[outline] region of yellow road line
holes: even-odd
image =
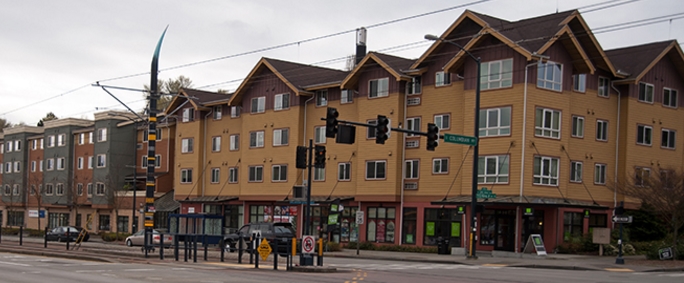
[[[227,263],[213,262],[209,262],[205,264],[207,264],[223,266],[237,268],[254,268],[254,265],[244,264],[233,264]]]
[[[617,272],[634,272],[634,270],[626,268],[605,268],[606,271]]]

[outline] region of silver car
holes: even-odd
[[[127,246],[143,246],[145,234],[145,229],[138,231],[130,236],[126,238],[125,242]],[[159,231],[153,229],[152,242],[153,246],[160,246],[161,235]],[[163,241],[164,247],[169,247],[173,245],[173,237],[168,234],[164,234],[164,238]]]

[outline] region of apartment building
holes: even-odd
[[[511,22],[466,10],[416,61],[375,52],[367,53],[349,73],[267,58],[260,60],[237,90],[226,99],[212,94],[178,97],[173,107],[180,107],[184,117],[178,124],[176,199],[180,201],[182,213],[217,213],[246,221],[294,221],[301,233],[303,205],[293,200],[292,187],[308,182],[304,170],[294,169],[296,145],[308,146],[308,140],[327,147],[326,169],[314,169],[312,181],[313,227],[324,226],[329,203],[338,198],[343,206],[340,229],[330,231],[334,241],[369,241],[378,243],[434,245],[438,237],[449,238],[451,246],[462,247],[467,244],[472,183],[472,147],[441,142],[435,151],[426,151],[423,138],[393,131],[383,146],[375,143],[375,130],[357,125],[355,144],[338,144],[324,136],[326,107],[338,109],[339,119],[372,124],[380,113],[390,118],[391,126],[425,132],[428,123],[435,123],[445,133],[473,136],[477,79],[480,74],[478,190],[487,189],[497,196],[478,199],[477,249],[520,251],[530,234],[541,234],[548,249],[596,227],[611,227],[612,208],[624,198],[610,189],[610,183],[653,171],[682,167],[681,144],[675,137],[682,129],[678,93],[682,83],[684,57],[678,43],[671,41],[604,51],[577,10]],[[354,215],[358,208],[366,213],[365,223],[355,235]],[[481,58],[481,73],[470,55]],[[628,199],[629,206],[636,207],[639,203]],[[226,226],[236,228],[242,223],[231,223]]]

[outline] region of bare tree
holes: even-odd
[[[42,127],[45,121],[49,121],[58,119],[58,117],[52,112],[48,112],[45,117],[40,120],[37,124],[37,126]]]
[[[0,118],[0,132],[1,132],[6,128],[12,127],[13,125],[5,119],[4,118]]]
[[[87,176],[75,176],[74,179],[73,184],[69,193],[70,200],[69,201],[70,205],[74,210],[75,216],[79,216],[79,208],[84,205],[87,200],[87,186],[90,181],[91,183],[91,177]],[[86,225],[85,229],[89,230]],[[87,215],[86,217],[86,223],[87,221]]]
[[[161,79],[158,79],[158,90],[160,93],[164,93],[167,95],[161,95],[157,103],[157,110],[163,111],[166,108],[173,98],[172,95],[178,94],[182,88],[187,88],[192,87],[192,80],[189,78],[182,75],[175,79],[169,79],[165,80]],[[150,89],[149,85],[145,85],[144,88],[149,94]]]
[[[42,206],[44,193],[43,182],[43,178],[42,174],[30,174],[28,179],[29,187],[29,196],[34,199],[35,199],[37,203],[38,211],[40,213]],[[38,218],[38,229],[42,229],[40,215]]]
[[[126,203],[125,198],[126,192],[130,189],[128,184],[124,185],[122,181],[124,176],[120,172],[125,172],[124,168],[113,168],[109,170],[109,174],[105,178],[105,195],[108,206],[111,207],[115,215],[114,218],[115,224],[117,228],[116,230],[117,240],[120,232],[118,228],[119,212],[122,208],[123,209]],[[111,218],[110,221],[111,224]]]
[[[637,168],[632,176],[625,181],[616,183],[610,185],[615,191],[627,197],[633,198],[643,203],[647,204],[653,209],[653,213],[661,217],[663,221],[669,225],[673,236],[673,244],[676,259],[676,251],[678,235],[678,231],[684,224],[684,171],[671,169],[661,169],[660,172],[652,172]]]

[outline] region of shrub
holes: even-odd
[[[118,234],[114,232],[101,232],[100,235],[103,241],[108,242],[117,241],[121,241],[125,240],[126,237],[130,236],[130,234],[124,233],[118,233]]]
[[[429,253],[437,253],[437,247],[425,247],[409,245],[391,245],[381,244],[377,245],[372,242],[364,242],[360,244],[359,249],[364,250],[390,251],[401,252],[406,252]],[[350,242],[345,245],[345,248],[350,249],[356,249],[358,243],[354,242]]]
[[[340,244],[335,242],[327,242],[327,251],[333,252],[336,251],[341,251],[342,249]]]
[[[599,249],[598,244],[593,244],[592,236],[591,232],[582,236],[572,236],[569,240],[558,245],[557,249],[559,253],[577,254],[588,253],[596,253]]]

